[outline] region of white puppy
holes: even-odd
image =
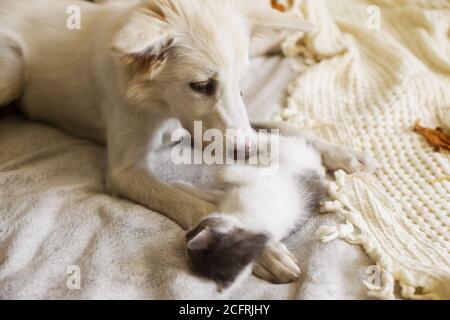
[[[227,288],[241,278],[239,275],[245,274],[256,258],[260,258],[254,272],[262,277],[285,282],[296,279],[301,273],[292,255],[282,256],[277,259],[261,256],[267,244],[288,252],[279,242],[307,220],[311,214],[318,212],[320,202],[324,193],[324,181],[325,171],[322,166],[320,154],[301,138],[259,135],[267,143],[276,141],[276,149],[272,144],[265,155],[258,153],[258,159],[270,164],[262,166],[242,165],[227,166],[220,170],[220,180],[226,185],[224,193],[208,192],[204,195],[205,200],[217,197],[218,211],[202,221],[199,225],[187,234],[187,253],[194,271],[217,282],[220,290]]]
[[[0,108],[15,100],[23,113],[30,118],[49,123],[79,137],[87,138],[105,144],[107,148],[107,185],[111,192],[164,214],[187,230],[217,209],[214,205],[160,180],[153,171],[151,164],[155,162],[155,152],[161,145],[163,125],[172,120],[192,133],[195,121],[201,121],[204,129],[217,129],[227,141],[227,129],[240,129],[250,134],[249,142],[234,145],[235,149],[248,151],[254,147],[251,138],[251,127],[280,129],[282,133],[303,136],[318,149],[326,166],[331,169],[341,168],[351,172],[372,167],[370,159],[363,153],[349,148],[334,145],[281,123],[250,123],[242,97],[240,83],[248,69],[250,42],[255,36],[284,31],[313,31],[315,27],[291,15],[268,9],[254,7],[254,1],[229,0],[146,0],[107,2],[101,5],[77,0],[0,0]]]

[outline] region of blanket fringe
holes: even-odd
[[[333,213],[337,214],[345,223],[334,226],[323,226],[318,229],[315,236],[324,243],[338,239],[342,239],[353,245],[360,245],[364,250],[371,260],[375,262],[376,266],[380,273],[381,286],[375,285],[367,281],[364,282],[368,290],[368,296],[379,299],[395,299],[395,283],[397,282],[401,290],[401,295],[403,298],[420,300],[440,299],[439,295],[433,292],[427,293],[421,292],[418,289],[423,287],[432,288],[436,286],[435,280],[422,278],[419,281],[411,272],[404,268],[397,266],[395,272],[392,261],[379,245],[365,230],[364,225],[354,208],[349,207],[344,203],[350,203],[340,191],[345,186],[347,175],[343,170],[335,172],[336,182],[329,182],[328,189],[329,196],[334,200],[323,203],[321,210],[321,214]]]
[[[368,20],[361,9],[360,14],[353,16],[330,0],[296,0],[287,2],[287,9],[321,27],[317,33],[297,33],[288,38],[282,46],[285,55],[293,58],[293,68],[299,75],[288,87],[287,109],[277,115],[277,120],[290,122],[309,130],[323,139],[375,152],[387,165],[376,179],[365,174],[350,176],[342,171],[336,172],[336,181],[329,184],[329,193],[333,200],[324,204],[323,212],[334,212],[342,218],[342,225],[321,227],[316,235],[323,242],[341,239],[353,244],[360,244],[380,271],[381,283],[374,285],[366,281],[370,296],[383,299],[394,299],[396,295],[411,299],[450,299],[450,283],[448,225],[445,214],[447,206],[440,197],[448,188],[447,180],[439,180],[434,184],[428,183],[432,178],[447,174],[442,158],[424,149],[422,144],[395,129],[394,125],[405,126],[412,111],[430,115],[430,120],[447,114],[448,96],[439,95],[439,90],[449,83],[443,78],[434,77],[433,90],[428,88],[420,97],[413,88],[422,86],[422,81],[398,82],[411,74],[432,75],[420,67],[424,64],[434,65],[442,73],[448,73],[448,59],[441,57],[443,43],[438,36],[447,32],[443,23],[445,14],[449,8],[443,0],[432,4],[424,0],[404,1],[378,0],[374,3],[384,10],[382,30],[362,30],[360,26]],[[397,31],[409,26],[407,16],[415,17],[434,32],[425,34],[414,32],[413,36]],[[422,44],[423,53],[414,52],[409,45],[412,38]],[[414,99],[421,101],[433,93],[433,106],[413,103]],[[366,2],[355,0],[343,7],[358,6],[364,10]],[[390,60],[399,67],[386,71],[383,61]],[[366,40],[368,35],[378,40],[376,44]],[[412,183],[422,195],[412,192]],[[391,153],[392,148],[399,145],[405,146]],[[397,60],[398,52],[403,52],[404,58]],[[340,16],[349,18],[341,21],[335,18]]]
[[[381,272],[381,286],[377,286],[367,281],[364,282],[369,291],[368,296],[380,299],[395,299],[394,288],[395,282],[392,273],[392,262],[368,236],[362,234],[361,232],[357,233],[356,229],[359,229],[357,222],[351,211],[344,209],[344,205],[339,199],[338,193],[340,184],[345,183],[344,173],[340,171],[336,173],[337,182],[329,182],[328,193],[335,200],[325,202],[321,209],[321,214],[331,213],[335,213],[346,222],[337,226],[323,226],[318,229],[316,236],[324,243],[338,239],[342,239],[353,245],[361,245],[366,253],[376,264],[377,269]]]

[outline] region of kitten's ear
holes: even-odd
[[[188,241],[187,246],[188,250],[204,250],[211,247],[216,241],[217,239],[216,235],[213,230],[212,231],[210,228],[206,228],[202,230]]]
[[[133,13],[128,22],[120,29],[115,38],[112,45],[112,50],[119,54],[120,60],[127,64],[132,64],[140,70],[154,75],[164,64],[167,57],[168,50],[172,45],[174,40],[174,36],[173,32],[169,26],[164,20],[163,16],[148,9],[141,9]]]
[[[274,32],[287,30],[290,31],[299,31],[308,32],[317,31],[317,27],[309,22],[304,21],[298,17],[290,13],[283,13],[279,11],[272,9],[256,9],[258,10],[249,11],[248,16],[251,22],[252,30],[253,35],[262,35],[273,34]]]

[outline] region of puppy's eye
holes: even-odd
[[[194,82],[190,83],[190,88],[194,91],[203,95],[208,96],[212,96],[216,93],[217,87],[217,81],[212,79],[209,79],[209,80],[201,82]]]

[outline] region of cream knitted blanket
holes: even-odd
[[[373,155],[382,167],[375,175],[347,175],[341,171],[336,174],[336,182],[330,183],[330,194],[336,201],[325,204],[325,211],[335,211],[347,222],[340,226],[325,226],[317,232],[324,242],[339,237],[361,245],[376,264],[380,274],[380,282],[374,281],[367,283],[371,295],[380,298],[393,298],[397,288],[403,298],[426,299],[450,299],[450,180],[450,153],[438,153],[411,129],[416,120],[429,127],[448,127],[450,122],[450,3],[445,0],[422,1],[374,0],[369,1],[357,0],[302,0],[290,1],[291,9],[319,26],[320,30],[316,35],[293,35],[284,44],[285,54],[295,57],[295,65],[299,72],[298,77],[290,87],[286,110],[280,114],[279,118],[309,129],[326,139],[360,148]]]

